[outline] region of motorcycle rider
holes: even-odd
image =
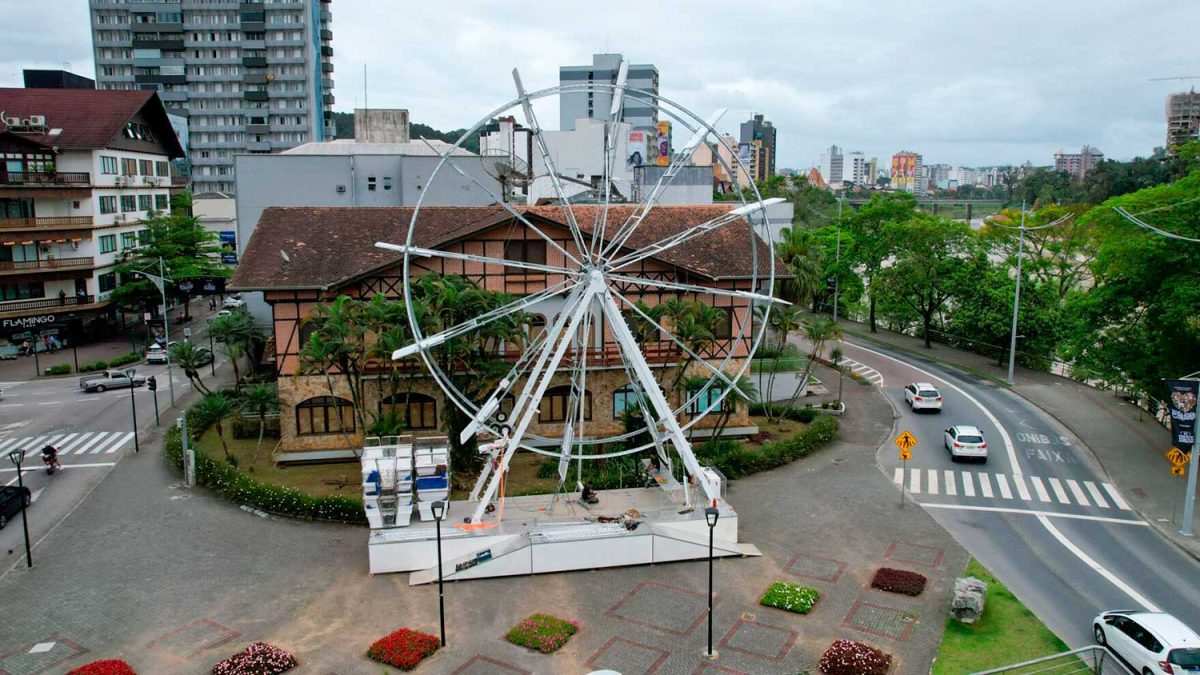
[[[55,446],[47,444],[42,450],[43,463],[46,465],[48,474],[52,474],[57,470],[61,469],[61,464],[58,459],[58,450]]]

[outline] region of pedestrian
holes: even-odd
[[[49,336],[49,344],[52,352],[57,352],[61,345],[60,341],[58,340],[56,336]]]
[[[211,296],[210,295],[209,303],[209,307],[210,311],[214,311],[216,308],[216,301],[215,297]]]
[[[60,290],[58,295],[60,301],[60,305],[66,305],[66,294],[65,290]]]
[[[28,340],[24,340],[21,346],[21,350],[23,355],[29,355],[32,353],[31,348],[31,344]]]
[[[45,336],[42,341],[45,351],[51,351],[51,347],[50,336]]]

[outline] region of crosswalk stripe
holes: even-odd
[[[921,473],[919,469],[914,469],[911,471],[909,491],[914,494],[920,494],[921,490]]]
[[[1090,503],[1079,484],[1075,480],[1067,479],[1065,481],[1072,494],[1080,505],[1085,506],[1090,506]]]
[[[115,452],[128,442],[134,436],[134,432],[127,432],[119,441],[108,448],[105,452],[107,454],[111,454]]]
[[[60,448],[60,454],[68,454],[75,449],[82,440],[92,435],[92,431],[85,433],[74,433],[64,438]]]
[[[42,445],[45,440],[49,437],[45,435],[41,436],[35,437],[26,444],[22,444],[21,447],[28,451],[37,448]]]
[[[1091,481],[1084,481],[1084,484],[1096,505],[1102,508],[1109,508],[1109,505],[1103,496],[1099,488]]]
[[[1050,485],[1054,491],[1056,497],[1060,503],[1070,505],[1071,503],[1060,481],[1056,478],[1049,478]]]
[[[956,496],[957,492],[957,486],[954,472],[951,470],[945,470],[944,482],[946,494],[950,496]]]
[[[15,438],[11,439],[8,439],[0,443],[0,452],[7,450],[10,445],[13,445],[21,439]]]
[[[98,454],[105,448],[120,438],[120,432],[107,434],[99,443],[88,450],[89,454]]]
[[[1031,482],[1040,501],[1047,503],[1051,503],[1051,499],[1042,481],[1039,477],[1030,477]]]
[[[1130,510],[1129,504],[1125,501],[1114,487],[1109,483],[1105,482],[1102,485],[1112,499],[1115,505],[1122,510]]]
[[[988,474],[984,473],[979,473],[975,475],[979,478],[981,495],[986,498],[993,498],[993,494]]]
[[[47,442],[47,445],[53,445],[59,441],[59,439],[63,438],[65,434],[59,434],[50,437]]]
[[[1014,474],[1012,478],[1018,494],[1022,500],[1029,501],[1031,500],[1031,496],[1025,483],[1023,477],[1019,474]]]
[[[1003,499],[1011,499],[1012,495],[1005,474],[995,474],[995,477],[1000,494]]]
[[[894,475],[893,480],[896,485],[903,488],[904,474],[904,468],[897,467],[894,471]]]
[[[928,490],[930,494],[938,494],[939,492],[938,470],[930,469],[928,471]]]
[[[79,445],[77,450],[77,454],[81,455],[86,453],[90,447],[108,435],[107,432],[100,432],[96,434],[86,442]]]
[[[972,478],[973,474],[968,472],[962,472],[964,495],[970,497],[974,497],[975,495],[974,483]]]

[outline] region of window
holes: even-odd
[[[167,211],[169,208],[169,199],[168,195],[162,194],[156,194],[154,197],[154,209],[160,211]]]
[[[639,408],[637,395],[637,391],[633,384],[628,384],[614,391],[613,398],[613,419],[621,419],[626,410],[637,412]]]
[[[129,158],[123,158],[121,161],[121,175],[128,176],[133,176],[137,175],[137,160]]]
[[[402,394],[386,397],[380,402],[385,410],[395,413],[404,423],[407,429],[436,429],[438,424],[436,400],[429,396],[418,393],[411,393],[406,395]]]
[[[103,293],[112,291],[116,285],[116,276],[115,272],[108,272],[98,276],[99,292]]]
[[[137,232],[137,242],[139,247],[149,245],[150,241],[151,233],[149,229],[144,229]]]
[[[101,214],[112,214],[117,212],[117,199],[115,195],[99,196],[99,206]]]
[[[137,196],[138,204],[138,211],[149,211],[153,209],[153,196],[144,194]]]
[[[714,338],[720,340],[725,340],[733,338],[733,308],[716,308],[721,313],[721,317],[714,327]]]
[[[132,195],[122,195],[120,198],[121,211],[124,213],[133,212],[137,210],[136,197]]]
[[[530,240],[522,240],[520,241],[512,241],[506,242],[504,253],[505,259],[509,260],[527,262],[538,264],[546,264],[546,242],[541,240],[536,241]]]
[[[6,284],[0,287],[0,299],[5,301],[46,297],[43,282],[28,282],[26,283],[18,283]]]
[[[105,156],[101,155],[101,170],[102,174],[111,175],[116,175],[118,171],[118,166],[116,157],[110,156]]]
[[[571,386],[567,385],[561,385],[547,390],[540,403],[539,408],[538,423],[544,423],[561,422],[566,420],[570,403]],[[592,420],[591,407],[591,392],[585,392],[584,409],[584,420]],[[570,411],[573,418],[575,411]]]
[[[140,175],[147,176],[154,176],[153,161],[144,159],[138,161]]]
[[[699,388],[694,389],[690,388],[687,391],[687,397],[690,401],[687,406],[686,413],[693,416],[708,412],[726,412],[731,410],[733,402],[729,396],[723,400],[719,400],[723,391],[721,386],[715,385],[707,387],[702,393]],[[696,397],[693,401],[691,397]]]
[[[389,176],[385,176],[383,179],[383,190],[392,190],[392,178]],[[300,139],[303,140],[303,138]]]
[[[135,232],[126,232],[121,234],[121,248],[123,251],[128,249],[135,248],[137,244],[137,236]]]
[[[367,187],[368,191],[375,191],[377,187],[376,182],[376,177],[370,175],[367,179]]]
[[[355,423],[352,403],[345,399],[328,396],[321,396],[305,400],[296,406],[296,414],[297,434],[303,436],[347,432],[355,432]]]
[[[169,166],[168,162],[164,161],[156,161],[155,164],[155,173],[157,176],[164,177],[169,176]]]
[[[113,253],[116,249],[116,236],[112,234],[107,235],[101,235],[99,238],[100,253]]]

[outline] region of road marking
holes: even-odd
[[[1004,474],[995,474],[995,478],[1000,494],[1003,499],[1011,499],[1012,495],[1006,478]]]
[[[27,452],[43,444],[48,437],[49,436],[44,435],[36,437],[32,440],[26,445],[25,444],[24,448]]]
[[[962,472],[963,481],[964,495],[970,497],[975,497],[975,492],[974,485],[971,472]]]
[[[949,496],[956,496],[957,492],[957,488],[954,471],[950,470],[945,470],[945,478],[944,482],[946,490],[946,494]]]
[[[1123,519],[1110,517],[1068,513],[1050,512],[1038,510],[1007,507],[924,502],[915,502],[925,508],[952,510],[976,511],[1023,515],[1042,516],[1050,518],[1060,518],[1149,527],[1149,523],[1139,520]]]
[[[904,469],[900,467],[896,467],[894,471],[894,483],[902,489],[903,489],[904,475]]]
[[[1045,515],[1039,514],[1037,518],[1047,530],[1066,548],[1083,562],[1119,589],[1124,592],[1150,612],[1161,612],[1161,609],[1126,583],[1089,556],[1066,537],[1053,525]]]
[[[99,443],[89,449],[88,452],[92,454],[99,454],[104,448],[120,438],[120,432],[110,434],[102,434]]]
[[[913,470],[911,473],[909,491],[913,494],[920,494],[921,490],[921,475],[920,470]]]
[[[1075,480],[1065,479],[1065,481],[1072,494],[1080,505],[1085,506],[1090,506],[1090,503],[1079,484]]]
[[[61,441],[60,454],[68,454],[84,439],[91,435],[91,432],[81,434],[77,432],[69,435]]]
[[[985,415],[998,431],[1005,446],[1010,463],[1010,469],[1014,475],[1022,475],[1021,469],[1013,443],[1006,430],[995,415],[977,399],[956,385],[927,371],[888,355],[862,346],[856,343],[846,342],[854,347],[876,355],[917,371],[955,391],[971,402]]]
[[[115,466],[115,462],[106,462],[102,463],[82,463],[64,464],[62,469],[89,468],[98,468]],[[40,468],[31,466],[22,469],[23,473],[28,473],[40,470]],[[0,468],[0,473],[15,473],[16,468]]]
[[[45,489],[44,487],[36,490],[32,492],[30,497],[31,503],[36,503],[39,498]]]
[[[1047,503],[1051,502],[1050,497],[1042,481],[1039,477],[1031,477],[1031,482],[1040,501]]]
[[[1025,501],[1031,501],[1031,496],[1021,475],[1014,475],[1013,480],[1014,484],[1021,499]]]
[[[993,498],[993,494],[990,482],[986,473],[976,474],[979,480],[981,493],[984,498]]]
[[[1104,498],[1099,488],[1091,481],[1084,481],[1084,485],[1086,486],[1096,505],[1102,508],[1108,508],[1109,506],[1107,502]]]
[[[85,454],[90,447],[102,439],[107,435],[103,432],[95,434],[89,441],[78,446],[76,453],[79,455]]]
[[[1130,506],[1121,496],[1114,486],[1106,482],[1102,484],[1102,485],[1118,508],[1125,510],[1130,510]]]
[[[930,494],[939,494],[938,475],[937,470],[929,469],[928,472],[928,478],[927,482],[928,486],[928,490]]]
[[[107,455],[113,453],[116,451],[134,437],[134,432],[127,432],[122,439],[105,451]]]
[[[17,443],[20,439],[15,438],[11,439],[8,439],[0,443],[0,452],[6,451],[10,445]]]
[[[44,406],[49,405],[61,405],[63,401],[50,401],[46,402],[40,402],[36,404],[38,405]]]
[[[1062,485],[1057,478],[1048,478],[1049,482],[1059,502],[1063,504],[1070,505],[1071,503]]]

